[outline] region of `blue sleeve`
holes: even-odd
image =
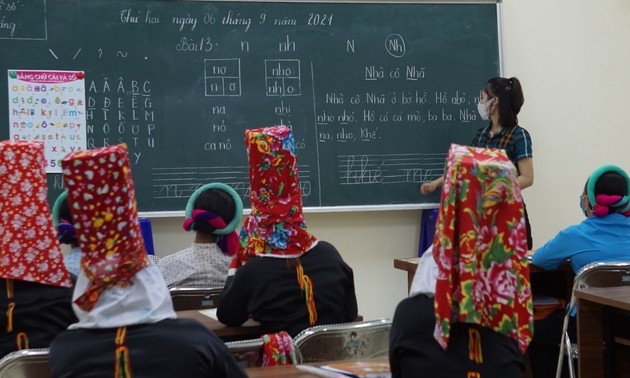
[[[532,152],[532,144],[530,135],[528,131],[521,127],[514,131],[513,139],[514,143],[514,148],[516,152],[516,157],[517,161],[525,158],[529,158],[533,157]]]
[[[546,270],[555,270],[574,254],[572,246],[576,240],[578,235],[576,235],[576,227],[572,226],[562,231],[535,252],[532,258],[532,263]]]

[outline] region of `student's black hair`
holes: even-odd
[[[509,78],[496,77],[488,80],[484,88],[489,98],[498,98],[499,123],[502,127],[511,128],[518,125],[518,120],[517,116],[524,102],[524,98],[522,88],[519,80],[515,77]]]
[[[59,209],[59,218],[67,221],[71,223],[72,223],[72,217],[71,215],[69,203],[67,198],[65,198],[61,203],[61,205]]]
[[[610,195],[615,195],[624,196],[628,194],[628,188],[626,180],[623,176],[618,173],[614,172],[606,172],[600,176],[595,185],[595,195],[603,194]]]
[[[194,209],[200,209],[212,212],[223,219],[226,224],[232,221],[235,216],[235,204],[231,195],[225,191],[218,188],[210,188],[210,189],[203,191],[194,202]],[[192,229],[203,234],[213,234],[216,229],[206,222],[199,221],[195,221],[192,226]]]
[[[623,176],[616,172],[609,171],[600,176],[595,185],[594,192],[595,196],[602,194],[609,195],[613,195],[626,196],[628,193],[628,184],[626,180]],[[616,212],[621,208],[611,206],[608,211],[608,215]],[[588,179],[584,188],[584,193],[587,193]]]
[[[71,224],[73,223],[69,202],[66,197],[61,203],[59,210],[59,220],[63,219]],[[71,237],[67,234],[62,235],[64,236],[59,236],[60,243],[65,244],[70,244],[73,248],[79,245],[76,237]]]

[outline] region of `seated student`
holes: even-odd
[[[181,285],[193,285],[205,287],[224,287],[230,263],[238,248],[238,236],[234,230],[239,224],[242,213],[242,201],[236,192],[228,186],[220,183],[211,183],[203,186],[196,190],[188,201],[186,208],[186,219],[182,227],[187,231],[195,230],[195,238],[191,247],[163,258],[159,261],[158,266],[164,277],[166,284],[170,286]]]
[[[527,241],[521,195],[516,179],[516,169],[502,150],[476,148],[451,145],[433,248],[424,254],[413,284],[411,296],[400,303],[395,312],[390,338],[390,364],[393,377],[477,377],[520,377],[524,368],[523,355],[532,336],[533,326],[533,313],[527,263]]]
[[[606,165],[596,170],[587,181],[580,199],[580,206],[586,218],[580,223],[564,229],[534,253],[532,257],[532,263],[547,270],[555,270],[569,258],[575,274],[588,263],[597,262],[630,260],[630,179],[625,171],[615,165]],[[536,332],[529,351],[534,377],[555,377],[563,322],[565,310],[558,310],[547,317],[536,321],[535,326]],[[575,327],[575,313],[573,313],[569,323],[569,335],[576,342]]]
[[[72,294],[72,282],[63,262],[63,257],[54,234],[50,211],[46,198],[46,180],[44,150],[43,143],[2,141],[0,145],[0,225],[0,289],[0,357],[17,350],[48,347],[55,336],[76,320],[71,306]]]
[[[73,204],[72,215],[82,252],[81,269],[74,293],[74,309],[79,320],[56,338],[50,346],[50,365],[53,377],[235,377],[246,377],[222,342],[200,323],[189,319],[176,319],[169,292],[157,267],[149,262],[144,246],[137,215],[135,196],[126,145],[117,145],[88,151],[72,153],[62,160],[63,174],[69,201]]]
[[[302,205],[293,132],[285,126],[267,128],[247,130],[245,134],[250,170],[250,197],[252,210],[241,231],[241,249],[233,262],[233,267],[238,267],[233,277],[229,277],[221,297],[217,313],[218,318],[222,323],[232,326],[239,326],[250,317],[261,323],[264,333],[275,333],[283,330],[293,336],[309,326],[353,321],[357,315],[357,306],[352,271],[332,244],[317,239],[307,231],[302,212]]]
[[[60,243],[71,245],[71,250],[64,257],[64,263],[69,272],[76,279],[79,273],[81,252],[76,237],[76,231],[72,223],[70,208],[67,198],[67,192],[65,191],[59,195],[54,204],[53,209],[53,221],[57,229],[57,237]]]

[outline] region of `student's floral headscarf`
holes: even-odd
[[[316,238],[307,231],[302,211],[301,189],[299,183],[297,162],[295,154],[295,142],[291,131],[286,125],[266,128],[248,130],[244,133],[249,162],[251,214],[246,219],[240,234],[241,248],[230,268],[236,268],[245,263],[250,256],[257,256],[281,258],[293,258],[301,256],[316,244]],[[298,283],[303,291],[309,313],[309,321],[312,326],[316,323],[317,317],[310,278],[304,272],[302,266],[298,263],[296,270]]]
[[[82,253],[80,268],[90,282],[85,290],[74,302],[82,311],[90,311],[96,304],[102,292],[110,287],[127,287],[131,285],[137,272],[146,267],[149,263],[145,250],[138,220],[134,188],[126,144],[117,145],[72,153],[66,156],[62,161],[63,175],[78,240]]]
[[[522,197],[516,178],[516,170],[503,150],[479,148],[451,145],[447,165],[433,249],[434,257],[439,269],[435,297],[435,311],[436,317],[435,338],[443,348],[447,347],[452,322],[477,324],[507,335],[517,341],[521,351],[525,352],[533,334],[533,310],[527,256],[527,246]]]
[[[298,257],[309,250],[316,240],[306,229],[302,209],[302,203],[294,141],[292,132],[286,125],[266,128],[248,130],[244,133],[249,162],[251,214],[247,218],[241,231],[240,237],[243,254],[251,256],[288,257]]]
[[[0,277],[26,281],[55,286],[68,287],[72,286],[69,274],[64,264],[47,200],[44,148],[43,142],[3,141],[0,145]]]

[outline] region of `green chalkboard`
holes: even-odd
[[[483,124],[476,112],[479,90],[488,78],[498,75],[500,67],[496,4],[240,2],[111,0],[107,1],[65,0],[5,0],[0,2],[0,67],[5,73],[10,69],[85,71],[87,148],[125,142],[129,146],[140,211],[183,211],[187,197],[202,184],[215,181],[227,182],[247,200],[249,188],[243,130],[284,123],[294,129],[305,207],[329,207],[436,203],[438,197],[420,197],[418,183],[441,175],[449,143],[468,144]],[[0,86],[0,121],[8,126],[12,106],[7,96],[7,75],[3,73]],[[54,197],[64,186],[59,174],[49,174],[50,196]],[[0,128],[0,138],[8,139],[10,126]]]

